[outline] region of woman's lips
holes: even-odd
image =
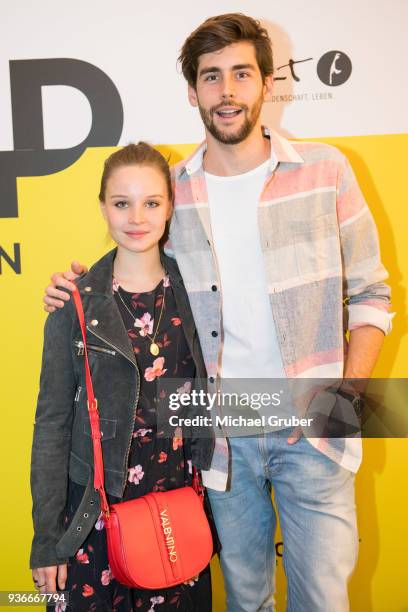
[[[145,236],[148,232],[146,231],[144,232],[125,232],[125,234],[129,237],[133,239],[139,239]]]

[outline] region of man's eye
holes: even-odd
[[[127,202],[125,201],[118,201],[115,203],[115,207],[122,209],[122,208],[126,208],[127,206]]]
[[[244,79],[249,76],[249,73],[247,72],[239,72],[238,74],[237,72],[237,77],[242,80],[243,79]]]
[[[155,201],[147,201],[145,204],[146,207],[149,208],[155,208],[160,205],[159,204],[159,203]]]
[[[214,81],[218,78],[217,75],[211,74],[213,75],[209,74],[211,75],[207,75],[204,80],[208,82],[210,82]]]

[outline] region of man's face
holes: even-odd
[[[248,42],[240,42],[229,45],[218,51],[204,54],[199,59],[196,88],[190,86],[188,91],[190,103],[194,106],[198,106],[206,130],[219,142],[232,145],[240,143],[247,138],[259,121],[262,103],[270,97],[272,86],[272,76],[267,77],[263,83],[253,44]]]

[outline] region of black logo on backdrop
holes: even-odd
[[[338,86],[344,84],[350,77],[352,70],[352,64],[350,58],[344,53],[340,51],[331,51],[324,54],[320,59],[317,65],[317,72],[318,76],[323,83],[329,86]]]
[[[7,218],[18,217],[16,177],[48,175],[62,170],[73,164],[82,154],[87,147],[112,146],[117,144],[121,136],[123,125],[123,108],[119,92],[110,78],[99,68],[89,63],[74,59],[56,58],[58,59],[39,59],[10,61],[10,80],[14,147],[14,151],[0,151],[0,217]],[[92,124],[88,135],[85,140],[74,147],[66,149],[44,149],[43,120],[41,86],[62,85],[77,88],[88,98],[92,112]]]
[[[300,78],[297,74],[295,70],[295,65],[311,61],[314,59],[312,58],[308,58],[300,60],[294,60],[291,58],[287,64],[277,67],[277,72],[288,67],[293,81],[300,82]],[[275,76],[274,81],[286,80],[288,76]]]
[[[0,274],[2,274],[2,260],[4,260],[12,269],[16,274],[21,274],[21,258],[20,243],[13,243],[13,249],[14,253],[13,257],[9,254],[0,246]]]
[[[317,74],[319,78],[325,85],[332,86],[336,86],[344,84],[349,78],[352,71],[352,64],[350,59],[344,52],[338,51],[331,51],[324,54],[317,62]],[[300,75],[303,70],[301,66],[297,67],[298,64],[304,64],[313,61],[313,57],[296,60],[292,58],[289,59],[288,63],[277,67],[274,81],[284,81],[290,76],[294,81],[298,82],[302,81]]]

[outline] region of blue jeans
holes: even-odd
[[[354,474],[336,464],[318,451],[303,437],[293,446],[287,444],[288,429],[258,437],[230,439],[232,460],[231,490],[224,492],[207,489],[222,547],[220,558],[226,587],[228,612],[274,611],[275,545],[276,515],[270,493],[273,488],[284,544],[283,560],[287,581],[287,612],[345,612],[349,610],[347,584],[356,562],[358,543],[354,495]]]

